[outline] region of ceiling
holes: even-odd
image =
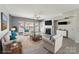
[[[34,15],[40,16],[41,20],[42,18],[46,19],[50,19],[57,15],[61,15],[64,11],[65,12],[78,8],[79,8],[79,5],[77,4],[8,4],[4,5],[0,5],[0,7],[2,7],[6,9],[11,15],[16,16],[28,18],[33,18],[36,16]]]

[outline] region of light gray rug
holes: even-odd
[[[44,48],[43,47],[42,45],[38,45],[40,46],[36,46],[29,48],[25,50],[24,50],[23,54],[51,54],[51,52],[50,52]]]
[[[64,38],[63,42],[63,46],[62,47],[56,54],[79,54],[79,43],[75,43],[74,41],[70,39]],[[43,47],[42,43],[41,45],[34,46],[30,48],[26,49],[25,49],[23,53],[26,54],[50,54],[52,53],[47,50],[48,49],[43,48]]]

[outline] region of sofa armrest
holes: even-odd
[[[54,53],[55,53],[62,47],[63,37],[62,35],[57,36],[59,37],[54,37],[55,39],[55,49]]]
[[[7,45],[13,42],[15,40],[9,40],[11,41],[3,42],[3,45]]]

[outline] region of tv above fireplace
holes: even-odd
[[[46,34],[51,35],[51,28],[46,28],[45,33]]]
[[[52,20],[47,20],[46,22],[45,20],[45,25],[52,25]]]

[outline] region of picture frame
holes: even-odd
[[[7,23],[8,19],[6,15],[2,12],[1,13],[1,31],[8,29],[7,28]]]

